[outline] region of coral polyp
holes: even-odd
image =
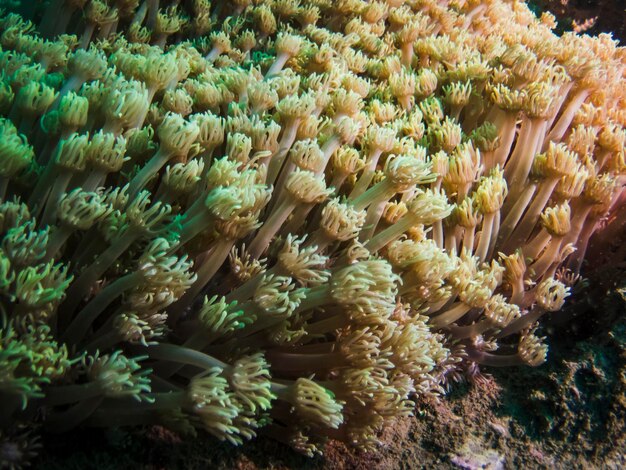
[[[257,1],[52,0],[43,14],[27,19],[6,11],[0,19],[0,284],[3,325],[0,337],[0,426],[10,431],[34,420],[54,433],[76,427],[160,424],[191,433],[197,428],[237,445],[264,432],[312,457],[329,437],[369,451],[377,448],[379,430],[414,411],[416,398],[443,394],[451,382],[480,374],[480,366],[541,365],[549,353],[541,318],[561,309],[581,266],[589,240],[597,230],[624,216],[626,53],[608,36],[555,35],[550,14],[535,18],[523,2],[501,0]]]

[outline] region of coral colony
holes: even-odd
[[[234,0],[230,1],[52,0],[39,25],[5,12],[0,19],[0,283],[3,326],[0,333],[0,421],[4,434],[24,437],[14,451],[28,458],[33,440],[23,429],[36,423],[57,433],[79,426],[158,424],[192,435],[199,428],[236,445],[263,432],[313,456],[329,437],[369,451],[376,448],[380,429],[414,410],[416,397],[441,394],[452,380],[479,375],[481,366],[540,365],[548,353],[540,318],[560,309],[579,270],[590,236],[618,214],[625,198],[626,52],[608,36],[554,35],[555,18],[545,12],[538,20],[523,2],[500,0]]]

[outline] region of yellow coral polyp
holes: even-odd
[[[13,13],[0,14],[0,239],[0,307],[7,317],[0,336],[2,391],[15,399],[0,407],[0,423],[44,419],[60,430],[79,425],[161,424],[202,429],[236,445],[263,432],[313,456],[329,436],[369,450],[377,448],[379,429],[410,413],[419,397],[441,394],[451,377],[477,373],[479,367],[539,365],[548,358],[541,318],[563,307],[592,235],[624,215],[624,50],[607,36],[554,35],[552,16],[535,17],[522,1],[320,1],[258,0],[173,2],[78,0],[52,3],[39,27]]]

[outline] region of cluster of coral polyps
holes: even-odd
[[[608,37],[555,36],[549,13],[537,20],[521,1],[234,0],[230,1],[53,0],[39,26],[6,12],[1,20],[0,147],[0,284],[4,321],[0,338],[0,421],[5,429],[33,419],[56,432],[81,425],[102,426],[160,423],[186,433],[198,427],[235,444],[264,432],[312,455],[328,437],[373,450],[379,429],[413,410],[415,397],[440,393],[448,381],[478,372],[478,365],[541,365],[548,352],[537,321],[562,306],[591,235],[624,199],[625,52]]]

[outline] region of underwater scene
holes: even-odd
[[[0,469],[368,469],[626,469],[626,4],[615,0],[0,0]]]

